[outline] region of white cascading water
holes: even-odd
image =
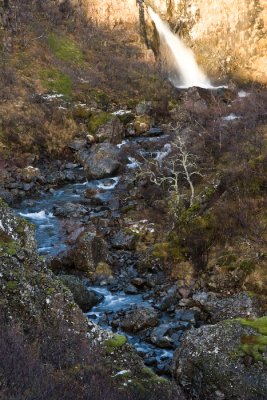
[[[179,76],[179,84],[176,79],[169,78],[173,85],[180,88],[186,88],[194,86],[205,88],[213,88],[209,80],[205,74],[200,68],[196,62],[194,54],[191,49],[187,48],[180,38],[171,31],[169,26],[166,22],[162,21],[160,17],[156,14],[150,6],[148,8],[148,12],[155,25],[161,39],[169,49],[172,55],[174,65],[173,66],[178,74]]]

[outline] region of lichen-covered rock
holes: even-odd
[[[231,319],[239,317],[258,317],[258,312],[253,302],[253,299],[246,293],[242,292],[232,296],[224,297],[215,294],[211,292],[196,292],[192,297],[196,304],[198,306],[206,313],[208,314],[211,322],[214,323],[227,319]]]
[[[257,342],[257,338],[261,337],[257,331],[236,320],[234,321],[226,321],[210,326],[205,326],[198,329],[189,331],[183,340],[182,345],[175,353],[173,367],[174,376],[187,393],[189,397],[200,400],[204,399],[209,400],[237,399],[242,400],[263,400],[267,398],[267,367],[266,362],[267,360],[266,345],[259,348],[264,353],[261,360],[257,357],[253,357],[256,351],[245,351],[249,345]],[[244,349],[244,343],[248,344]]]
[[[114,175],[117,171],[121,165],[119,159],[119,149],[115,146],[109,143],[102,143],[91,146],[93,147],[89,150],[82,150],[77,153],[77,158],[79,162],[83,165],[85,174],[88,179],[100,179]]]

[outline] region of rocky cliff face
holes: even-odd
[[[224,0],[220,1],[212,0],[194,0],[189,2],[185,0],[150,0],[148,3],[166,20],[170,23],[172,29],[184,39],[186,43],[194,49],[200,63],[211,76],[216,77],[228,74],[243,80],[251,80],[267,84],[267,59],[266,55],[267,49],[267,0]],[[121,28],[128,31],[138,30],[138,25],[142,27],[141,33],[144,34],[143,18],[146,25],[152,25],[145,9],[143,13],[139,2],[135,0],[108,0],[104,2],[97,0],[89,1],[83,0],[89,18],[99,25],[114,29]]]

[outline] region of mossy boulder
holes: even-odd
[[[120,348],[126,344],[127,340],[125,336],[117,334],[115,335],[109,339],[108,338],[105,342],[106,349],[108,353],[110,353],[114,351],[116,351],[116,349]]]
[[[175,353],[173,366],[174,376],[187,393],[189,397],[194,396],[195,399],[205,399],[209,400],[222,399],[263,400],[267,398],[267,365],[264,363],[267,358],[266,347],[266,342],[263,343],[261,338],[266,336],[259,334],[260,330],[266,331],[266,318],[260,319],[256,322],[244,320],[240,321],[224,321],[212,326],[205,326],[198,329],[192,330],[186,334],[182,342],[182,346]],[[248,338],[253,338],[253,346],[257,345],[252,352],[248,352],[248,347],[244,347],[244,340],[248,342]],[[261,352],[261,358],[253,356]]]

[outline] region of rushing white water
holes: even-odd
[[[191,49],[187,48],[180,38],[171,31],[169,26],[166,22],[162,21],[160,17],[155,13],[151,7],[148,7],[148,12],[155,25],[160,37],[161,41],[167,46],[171,53],[173,61],[173,66],[179,77],[179,82],[174,78],[169,78],[174,86],[182,88],[186,88],[194,86],[205,88],[213,88],[209,80],[205,74],[198,65],[195,59],[194,54]]]

